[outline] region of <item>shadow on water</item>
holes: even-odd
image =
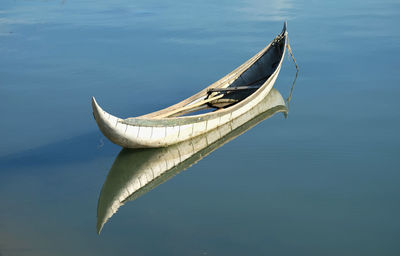
[[[205,134],[184,142],[164,148],[140,149],[123,149],[116,158],[110,170],[101,190],[98,202],[97,213],[97,232],[100,233],[104,225],[122,205],[129,201],[133,201],[197,162],[215,150],[244,133],[262,121],[280,112],[287,114],[288,109],[282,96],[276,89],[272,89],[266,98],[248,112],[237,118]]]
[[[88,161],[104,157],[112,156],[115,151],[115,147],[102,147],[105,139],[99,136],[99,132],[90,132],[67,139],[48,144],[42,146],[3,156],[0,156],[0,165],[5,169],[15,170],[13,168],[25,167],[48,166],[65,164],[80,163],[88,162]]]

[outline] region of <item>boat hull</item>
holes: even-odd
[[[218,81],[192,97],[166,109],[149,114],[142,117],[123,119],[114,116],[108,113],[101,108],[93,96],[92,101],[93,114],[102,133],[111,141],[116,144],[126,148],[141,148],[164,147],[182,142],[210,131],[242,116],[264,99],[272,89],[279,74],[286,50],[287,34],[285,26],[281,35],[284,40],[284,45],[282,55],[276,68],[266,81],[252,94],[243,100],[233,106],[210,113],[199,115],[169,118],[159,118],[156,116],[172,110],[178,106],[184,106],[204,93],[208,88],[223,88],[233,83],[227,80],[233,81],[239,77],[255,63],[265,54],[266,54],[273,43],[270,44],[250,59],[235,70]]]
[[[160,122],[151,126],[146,125],[146,121],[141,125],[132,125],[128,123],[123,119],[114,116],[101,109],[94,98],[92,100],[93,113],[99,128],[104,135],[111,141],[116,144],[126,148],[139,148],[164,147],[178,143],[203,134],[216,128],[243,115],[260,102],[272,89],[279,71],[271,81],[262,91],[258,93],[255,99],[234,111],[203,120],[201,119],[196,122],[186,123],[168,122],[170,120],[165,120],[166,122]]]

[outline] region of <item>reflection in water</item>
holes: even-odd
[[[216,149],[250,129],[262,121],[279,112],[287,113],[288,109],[282,96],[276,89],[272,89],[265,99],[248,112],[234,120],[224,125],[205,134],[184,142],[164,148],[138,149],[123,149],[116,158],[103,186],[100,195],[98,202],[97,215],[97,232],[99,233],[109,218],[125,203],[136,199],[195,163]]]

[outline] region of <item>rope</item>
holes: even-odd
[[[291,48],[289,43],[289,39],[288,37],[287,44],[287,48],[291,56],[293,61],[296,66],[297,72],[299,69],[295,59]]]
[[[294,89],[294,86],[296,82],[298,75],[299,70],[297,70],[295,77],[290,90],[288,98],[286,99],[287,105],[289,105],[289,101],[290,102],[292,98],[292,94]]]
[[[287,97],[286,102],[288,108],[289,110],[289,104],[292,98],[292,95],[296,81],[298,76],[299,70],[299,68],[294,57],[292,50],[289,43],[289,39],[288,37],[287,48],[291,56],[293,61],[296,66],[296,74],[290,90],[288,98]],[[286,114],[285,117],[287,117]]]

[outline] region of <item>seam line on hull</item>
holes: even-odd
[[[180,151],[179,147],[177,148],[179,157],[179,162],[182,162],[181,152]]]
[[[164,159],[165,166],[165,170],[168,170],[168,166],[167,161],[168,160]]]
[[[155,175],[152,167],[150,167],[150,169],[152,173],[153,177],[152,180],[156,178],[156,176]]]

